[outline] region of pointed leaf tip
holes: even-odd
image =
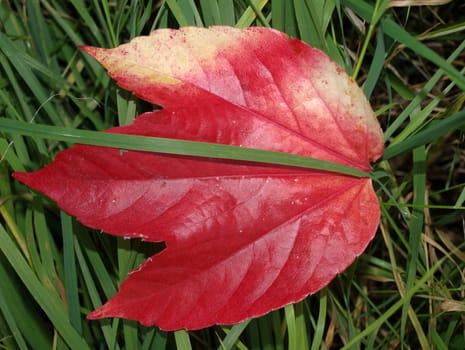
[[[298,168],[131,151],[78,145],[58,154],[53,163],[33,174],[16,173],[15,178],[46,194],[84,224],[111,234],[156,242],[165,240],[167,248],[147,261],[123,282],[117,294],[102,307],[89,314],[89,318],[122,317],[137,320],[146,325],[157,325],[164,330],[197,329],[216,324],[233,324],[300,300],[324,287],[361,254],[376,232],[380,215],[378,200],[369,179]],[[335,162],[366,171],[370,170],[370,162],[379,158],[383,151],[382,131],[367,100],[358,86],[323,53],[278,31],[264,28],[250,28],[243,30],[227,27],[196,28],[187,27],[179,30],[162,29],[113,49],[102,49],[86,46],[79,48],[95,57],[121,86],[132,91],[143,99],[162,106],[163,110],[142,114],[132,125],[110,129],[109,132],[201,141],[263,149],[307,156]]]
[[[99,49],[99,48],[93,46],[83,45],[78,45],[78,49],[79,49],[84,52],[90,55],[95,57],[96,53]]]

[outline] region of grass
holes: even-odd
[[[0,349],[7,349],[309,349],[465,349],[465,315],[464,288],[465,250],[463,222],[465,195],[464,105],[465,99],[465,14],[463,2],[455,1],[439,6],[389,8],[389,1],[332,0],[266,0],[64,1],[53,0],[17,1],[0,2],[0,119],[0,127]],[[91,135],[112,126],[128,124],[139,114],[151,107],[116,86],[97,63],[76,49],[79,44],[112,47],[158,28],[191,25],[204,26],[222,24],[242,27],[253,25],[270,26],[302,39],[326,52],[360,83],[378,115],[385,132],[386,150],[382,160],[374,165],[372,173],[380,201],[382,216],[378,233],[364,254],[326,288],[301,302],[234,326],[217,326],[194,332],[179,331],[168,333],[125,320],[87,321],[85,315],[111,297],[130,270],[139,265],[151,248],[133,240],[125,240],[96,233],[82,226],[47,199],[32,192],[10,178],[13,171],[35,170],[49,163],[57,153],[75,141],[63,131],[71,129],[92,144]],[[10,125],[22,126],[13,133]]]

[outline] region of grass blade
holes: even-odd
[[[218,144],[161,138],[126,135],[83,130],[78,130],[60,127],[33,124],[0,118],[0,130],[7,132],[46,138],[62,141],[123,149],[155,152],[171,154],[195,156],[256,162],[292,166],[334,172],[359,177],[366,177],[370,175],[363,171],[337,163],[291,154]]]
[[[3,267],[0,263],[0,276],[5,275],[2,279],[4,285],[4,289],[0,289],[0,310],[3,317],[4,321],[8,327],[8,331],[0,332],[0,336],[3,332],[4,338],[0,338],[0,344],[4,344],[4,346],[14,348],[13,341],[22,350],[27,350],[28,348],[26,341],[14,316],[15,312],[11,308],[12,304],[4,294],[7,288],[11,288],[13,283],[6,285],[7,280],[6,276],[6,272],[1,268]],[[2,325],[2,328],[7,328]],[[4,335],[9,333],[10,335]]]
[[[425,58],[440,67],[461,89],[465,91],[465,77],[455,68],[435,52],[419,41],[417,40],[391,19],[385,19],[383,23],[385,33],[395,40],[407,46],[417,54]],[[374,11],[373,7],[364,1],[360,0],[342,0],[342,2],[348,6],[367,21],[371,21],[372,20],[371,16]]]
[[[297,346],[298,340],[297,328],[296,321],[296,317],[295,312],[294,305],[289,305],[285,307],[285,316],[287,328],[288,336],[288,349],[291,350],[298,350]]]
[[[257,12],[250,6],[244,12],[237,22],[235,26],[238,28],[245,28],[249,26],[253,23],[257,16]],[[268,0],[249,0],[251,4],[252,3],[253,3],[255,8],[261,11],[263,8],[268,2]],[[266,24],[261,24],[264,25]]]
[[[326,288],[319,292],[320,297],[319,304],[319,310],[318,319],[316,324],[316,328],[313,337],[313,342],[312,340],[311,350],[318,350],[322,348],[322,343],[324,334],[325,326],[325,322],[327,314],[327,290]]]
[[[55,296],[50,294],[48,290],[41,284],[28,265],[23,257],[18,251],[2,225],[0,225],[0,249],[7,259],[31,294],[42,308],[49,318],[59,333],[71,348],[82,349],[90,349],[88,345],[85,341],[75,330],[67,320],[67,315],[63,305]]]
[[[232,349],[245,329],[247,327],[251,320],[248,320],[236,325],[235,325],[228,331],[227,332],[227,336],[221,340],[221,346],[217,348],[219,349],[217,350],[228,350]]]
[[[424,145],[436,139],[440,135],[444,135],[465,125],[465,109],[443,120],[433,123],[427,128],[421,131],[402,142],[388,147],[385,151],[382,160],[388,160],[400,154],[410,151],[419,146]]]
[[[175,342],[176,340],[176,345],[178,350],[192,350],[191,342],[190,341],[189,334],[184,330],[179,330],[175,332],[174,331]]]
[[[424,230],[423,226],[424,220],[424,211],[422,207],[425,203],[426,183],[426,153],[425,146],[420,146],[413,151],[413,194],[414,192],[413,204],[417,206],[413,209],[409,223],[409,245],[411,248],[407,265],[406,287],[405,285],[406,290],[410,290],[413,286],[417,276],[418,265],[421,243],[421,235]],[[425,335],[411,306],[409,298],[404,298],[405,301],[402,307],[401,324],[401,343],[404,339],[407,319],[410,316],[411,321],[417,333],[417,336],[423,349],[428,349],[428,343]],[[420,259],[424,262],[424,256]]]
[[[439,70],[434,73],[431,79],[427,82],[423,88],[413,99],[409,104],[402,112],[385,131],[384,134],[385,140],[389,139],[399,128],[411,114],[415,109],[419,107],[422,101],[438,82],[441,78],[443,74],[443,70]],[[464,49],[465,51],[465,39],[452,53],[447,60],[449,64],[455,60]]]
[[[419,291],[433,276],[435,271],[437,271],[441,265],[445,261],[445,257],[440,260],[417,281],[412,288],[407,291],[406,290],[406,294],[386,311],[385,311],[381,317],[370,323],[370,325],[362,331],[352,338],[340,350],[348,350],[366,336],[377,329],[405,304],[405,302],[411,299],[413,295]]]
[[[79,295],[78,286],[78,273],[76,267],[74,247],[74,238],[73,221],[70,216],[62,211],[60,210],[61,226],[63,237],[63,247],[64,275],[65,279],[64,281],[66,298],[68,305],[68,310],[69,318],[71,323],[78,333],[82,332]]]

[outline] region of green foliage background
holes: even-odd
[[[397,1],[398,7],[390,7],[390,1],[330,0],[170,0],[163,1],[81,0],[0,0],[0,349],[338,349],[465,349],[465,245],[464,241],[465,161],[464,137],[465,113],[463,106],[465,99],[465,4],[459,0],[438,6],[407,7],[412,1]],[[194,332],[179,331],[168,333],[125,320],[86,321],[86,314],[110,298],[131,269],[139,265],[154,248],[135,240],[125,240],[94,232],[82,226],[46,198],[15,182],[11,177],[12,171],[33,171],[49,163],[59,151],[70,146],[73,139],[63,130],[53,137],[54,127],[74,129],[81,139],[93,143],[92,138],[79,130],[103,130],[112,126],[128,124],[140,113],[152,108],[116,86],[100,65],[77,49],[82,44],[104,47],[113,47],[158,28],[192,25],[207,26],[217,24],[245,27],[251,25],[270,26],[297,37],[326,52],[359,82],[377,113],[385,131],[386,151],[382,160],[374,166],[372,174],[383,211],[378,234],[364,254],[326,288],[301,302],[234,326],[217,326]],[[251,155],[266,162],[266,155]],[[42,129],[35,124],[51,126]]]

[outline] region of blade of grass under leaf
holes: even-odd
[[[74,240],[73,219],[67,214],[60,210],[61,227],[62,231],[63,243],[64,276],[64,282],[67,304],[68,302],[68,312],[70,321],[74,328],[80,333],[82,331],[78,285],[78,273],[76,267],[74,248]]]
[[[238,28],[245,28],[251,25],[255,19],[257,15],[256,14],[252,7],[249,6],[237,22],[235,26]],[[261,10],[262,10],[264,6],[268,3],[268,0],[250,0]]]
[[[232,349],[245,329],[247,327],[251,320],[250,319],[233,326],[229,331],[224,330],[227,334],[226,337],[221,340],[221,344],[218,348],[218,350],[228,350]]]
[[[413,209],[408,225],[409,229],[409,244],[411,248],[407,264],[405,289],[410,290],[413,286],[417,276],[418,266],[419,259],[421,243],[421,235],[424,231],[423,227],[424,219],[424,209],[418,207]],[[413,150],[413,193],[414,191],[413,202],[415,205],[420,206],[425,204],[426,182],[426,151],[425,146],[421,146]],[[405,298],[405,301],[402,307],[401,322],[401,341],[405,340],[405,332],[408,317],[417,333],[417,337],[423,349],[427,349],[427,339],[419,323],[416,315],[411,307],[409,298]]]
[[[221,23],[221,18],[219,6],[217,2],[215,1],[204,0],[200,0],[200,8],[202,12],[204,18],[204,22],[206,26],[214,25],[216,23]]]
[[[75,330],[68,321],[68,318],[63,305],[60,300],[58,300],[54,294],[49,293],[49,290],[44,287],[37,278],[23,257],[16,248],[13,242],[1,224],[0,227],[0,240],[2,243],[0,249],[25,285],[31,294],[42,308],[59,333],[71,348],[80,349],[90,349],[85,340]]]
[[[350,339],[340,350],[348,350],[353,346],[357,344],[365,337],[381,326],[385,322],[396,312],[403,306],[405,302],[411,298],[419,289],[423,287],[439,268],[446,259],[447,256],[441,259],[424,274],[417,282],[412,288],[407,291],[403,298],[400,299],[387,310],[386,310],[382,316],[377,319],[373,321],[362,331]]]
[[[2,327],[4,331],[0,334],[7,334],[6,327],[11,335],[7,335],[0,339],[0,342],[7,350],[9,347],[14,348],[17,346],[20,350],[27,350],[28,348],[24,337],[18,324],[23,320],[15,318],[15,311],[11,309],[19,305],[12,304],[5,295],[8,291],[14,287],[12,283],[7,283],[7,277],[2,265],[0,263],[0,275],[2,278],[2,288],[0,288],[0,310],[3,323]],[[25,312],[24,319],[30,316]]]
[[[99,250],[91,238],[88,234],[83,233],[78,236],[79,240],[75,242],[76,256],[79,261],[79,265],[85,278],[88,277],[87,281],[89,293],[94,308],[99,307],[103,304],[101,299],[97,291],[99,288],[103,291],[105,298],[109,299],[117,292],[116,284],[112,279],[112,272],[110,267],[106,266],[100,255]],[[94,274],[96,279],[91,279]],[[96,283],[96,282],[98,282],[98,287]]]
[[[140,347],[140,343],[138,337],[138,330],[137,323],[136,321],[128,320],[124,319],[123,321],[122,319],[123,326],[123,330],[124,342],[127,349],[139,349]]]
[[[101,273],[97,275],[97,279],[94,279],[90,270],[90,265],[94,269],[92,256],[86,260],[84,253],[78,240],[75,240],[75,249],[76,257],[86,288],[86,292],[91,302],[93,307],[98,307],[103,304],[98,291],[95,281],[98,280],[98,277],[104,275]],[[119,350],[119,347],[116,342],[117,334],[116,336],[117,329],[107,322],[99,322],[96,324],[100,325],[100,330],[102,333],[108,348],[111,349]],[[88,252],[92,249],[93,254],[98,256],[97,249],[94,247],[89,248],[85,243],[82,248]],[[106,289],[112,288],[112,293],[116,292],[116,290],[111,282],[110,282]],[[108,271],[105,276],[108,280],[110,277]],[[99,283],[103,286],[103,281]],[[87,237],[87,241],[91,240]],[[89,265],[87,262],[89,259]]]
[[[174,335],[177,347],[178,350],[191,350],[192,348],[189,335],[185,330],[179,330],[174,332]]]
[[[227,25],[234,26],[236,22],[236,15],[234,6],[234,0],[218,0],[218,5],[221,17],[221,21],[214,24],[223,24]]]
[[[305,313],[304,306],[305,300],[302,301],[295,304],[295,308],[297,339],[297,349],[308,349],[309,347],[308,341],[307,338],[307,327],[305,317]]]
[[[324,335],[327,313],[327,289],[325,288],[319,292],[320,297],[319,304],[319,311],[318,318],[317,322],[315,326],[315,330],[311,346],[311,350],[317,350],[322,348],[322,344],[324,340]]]
[[[387,18],[383,22],[384,30],[386,34],[395,40],[405,45],[414,51],[418,55],[423,57],[440,67],[462,90],[465,90],[465,77],[455,68],[444,59],[431,49],[416,39],[391,19]],[[342,2],[367,21],[371,21],[374,9],[371,5],[361,0],[343,0]]]
[[[260,336],[260,343],[263,344],[263,348],[266,349],[270,349],[273,343],[272,325],[271,320],[271,314],[268,314],[263,317],[258,318],[257,320],[258,328]]]
[[[259,7],[256,2],[255,2],[252,0],[247,0],[250,6],[253,10],[259,21],[259,24],[266,27],[270,27],[270,26],[267,20],[262,12],[262,8],[264,7]]]
[[[457,129],[465,125],[465,109],[445,119],[438,121],[427,128],[410,137],[402,142],[386,148],[382,160],[388,160],[400,154],[410,151],[417,147],[431,142],[435,140],[440,136]]]
[[[176,1],[172,0],[166,0],[166,4],[169,8],[174,16],[181,27],[184,26],[188,26],[190,23],[184,14],[181,7],[179,5]]]
[[[367,99],[370,99],[373,91],[379,79],[384,67],[384,62],[386,51],[384,41],[384,33],[381,25],[378,29],[378,33],[377,37],[376,46],[372,61],[368,72],[367,77],[362,87],[362,91],[363,90]]]

